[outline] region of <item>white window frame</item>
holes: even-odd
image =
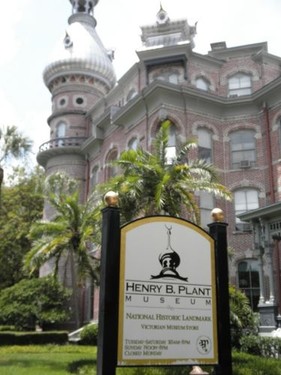
[[[198,77],[196,80],[196,88],[197,88],[204,91],[209,91],[210,85],[209,81],[203,77]]]
[[[231,97],[241,96],[246,95],[250,95],[252,92],[252,80],[250,75],[245,73],[240,72],[228,78],[228,96]]]
[[[212,140],[212,133],[207,129],[203,128],[199,128],[197,131],[198,141],[198,158],[204,160],[208,163],[212,163],[212,153],[213,149]]]
[[[256,147],[255,130],[242,129],[231,133],[230,136],[231,158],[231,167],[234,169],[240,169],[252,167],[256,166]]]
[[[257,190],[253,188],[242,188],[235,191],[234,194],[235,221],[235,225],[236,231],[241,232],[250,232],[251,230],[251,226],[248,222],[244,222],[236,216],[245,212],[253,210],[259,208],[259,201],[258,190]]]

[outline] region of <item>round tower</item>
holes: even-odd
[[[52,95],[52,113],[48,119],[50,130],[50,139],[41,146],[37,157],[38,163],[46,168],[46,174],[49,175],[58,171],[62,171],[81,182],[82,186],[81,192],[83,194],[87,168],[87,156],[83,151],[83,145],[91,135],[90,123],[86,116],[88,111],[97,101],[108,93],[115,86],[116,80],[110,52],[106,50],[96,32],[96,21],[94,17],[94,8],[99,0],[70,0],[72,7],[72,14],[68,20],[68,26],[63,37],[54,52],[51,61],[45,69],[43,75],[44,81]],[[45,212],[47,219],[49,215]]]

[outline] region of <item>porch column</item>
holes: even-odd
[[[269,303],[274,304],[275,302],[274,277],[273,279],[273,256],[272,258],[274,245],[273,243],[269,236],[269,227],[268,222],[264,222],[265,238],[265,242],[264,240],[265,248],[265,255],[268,266],[269,272],[269,276],[268,274],[269,280]]]
[[[260,324],[259,328],[260,334],[267,334],[271,332],[276,329],[276,323],[277,307],[275,303],[274,285],[273,278],[273,268],[272,257],[273,245],[269,238],[269,227],[268,222],[264,221],[265,220],[260,219],[261,229],[261,246],[264,250],[264,254],[268,268],[269,288],[269,299],[265,302],[261,302],[258,306],[260,314]]]
[[[263,259],[264,249],[261,243],[260,234],[260,223],[254,222],[252,222],[254,234],[254,252],[258,259],[259,271],[259,277],[260,291],[259,304],[263,304],[265,302],[264,293],[264,280],[263,263]]]

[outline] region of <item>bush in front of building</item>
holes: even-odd
[[[45,345],[50,344],[59,345],[63,345],[68,343],[68,332],[64,331],[59,332],[0,332],[0,345],[4,346],[7,345]]]
[[[51,276],[41,278],[27,279],[22,280],[18,283],[10,287],[0,291],[0,325],[14,325],[18,331],[24,331],[35,330],[36,323],[43,328],[47,325],[53,325],[56,323],[64,322],[69,316],[69,311],[67,305],[72,292],[65,288],[55,279]]]
[[[12,325],[0,325],[0,332],[5,332],[16,331],[16,327]]]
[[[97,345],[98,328],[98,324],[94,323],[90,324],[89,324],[82,329],[80,336],[81,339],[80,344],[83,345]]]
[[[241,338],[240,343],[241,345],[240,350],[246,353],[250,354],[264,357],[269,358],[281,358],[281,338],[277,337],[269,337],[254,335],[249,335]]]
[[[230,314],[231,332],[232,346],[239,349],[240,347],[240,341],[242,337],[246,334],[253,334],[257,333],[257,327],[258,323],[256,315],[253,312],[250,306],[249,301],[246,295],[240,290],[231,284],[229,288],[230,304]]]

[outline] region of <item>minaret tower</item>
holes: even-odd
[[[44,81],[52,95],[52,113],[48,119],[50,130],[50,139],[41,146],[37,158],[40,165],[44,166],[47,176],[60,170],[80,181],[82,185],[82,200],[86,190],[85,183],[87,173],[87,155],[83,150],[83,146],[91,134],[91,125],[87,115],[89,108],[95,104],[99,99],[103,97],[114,87],[116,80],[112,62],[112,54],[105,49],[96,31],[96,21],[94,17],[94,8],[99,0],[70,0],[72,7],[72,14],[69,18],[65,34],[54,53],[52,60],[45,69],[43,75]],[[45,212],[47,219],[49,214]]]

